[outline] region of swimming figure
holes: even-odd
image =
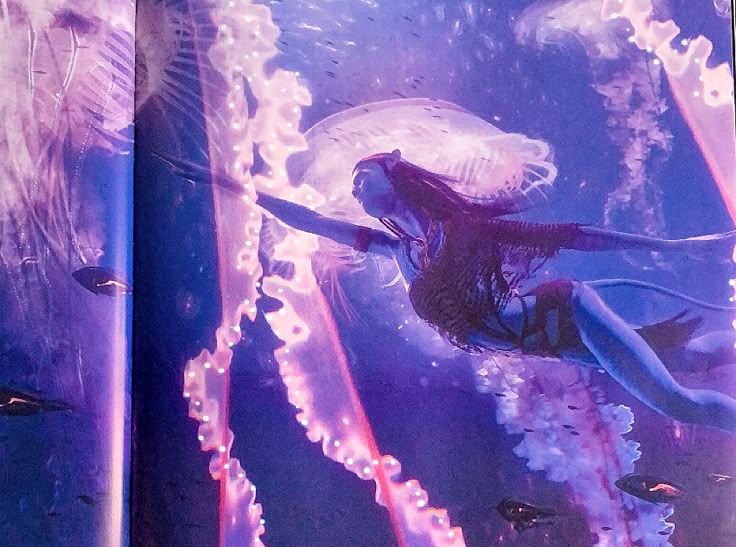
[[[707,425],[736,433],[736,400],[713,390],[689,389],[676,382],[656,352],[687,344],[699,322],[681,321],[681,315],[638,329],[627,323],[602,300],[597,289],[620,285],[634,286],[673,295],[704,308],[725,311],[731,308],[705,304],[665,288],[633,280],[580,281],[561,279],[528,287],[530,281],[545,262],[565,249],[587,252],[617,250],[674,251],[703,256],[713,253],[728,253],[736,241],[736,232],[670,240],[611,231],[581,224],[535,224],[500,218],[523,210],[513,197],[481,200],[459,193],[450,186],[457,181],[410,163],[396,150],[363,158],[354,169],[352,194],[367,214],[379,220],[387,228],[383,231],[327,217],[305,207],[259,192],[257,203],[282,221],[299,230],[322,236],[360,251],[395,258],[407,286],[411,302],[417,314],[457,346],[469,352],[504,351],[556,356],[570,361],[601,367],[638,399],[660,413],[680,421]]]

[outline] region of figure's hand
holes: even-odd
[[[736,246],[736,230],[723,233],[698,236],[677,240],[678,245],[682,245],[685,252],[692,257],[701,260],[714,260],[718,262],[722,262],[731,261],[735,255],[734,251]]]

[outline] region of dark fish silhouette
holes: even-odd
[[[86,495],[79,495],[77,499],[83,503],[91,506],[96,505],[96,501],[93,497]]]
[[[683,497],[684,492],[681,487],[670,482],[653,476],[630,473],[619,479],[614,483],[618,488],[627,493],[640,499],[654,503],[668,503]]]
[[[511,522],[515,531],[520,532],[544,524],[551,524],[554,517],[558,516],[554,510],[538,507],[516,500],[507,497],[498,504],[497,509],[500,514],[506,521]]]
[[[735,484],[736,480],[733,476],[723,474],[715,473],[710,473],[708,476],[709,481],[717,485],[721,486],[731,484]]]
[[[47,412],[67,410],[71,410],[74,408],[64,402],[44,399],[37,395],[5,387],[0,387],[0,416],[28,416],[40,413]]]
[[[113,297],[126,295],[132,293],[132,288],[126,281],[121,278],[110,268],[93,266],[94,267],[85,267],[73,272],[72,275],[77,282],[92,293]]]

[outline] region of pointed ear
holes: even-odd
[[[386,162],[389,171],[392,171],[394,167],[398,164],[401,158],[401,154],[400,150],[396,149],[387,157]]]

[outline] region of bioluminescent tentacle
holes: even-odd
[[[203,85],[202,114],[208,125],[218,121],[211,111],[219,109],[228,120],[221,133],[207,131],[210,139],[219,138],[208,150],[214,174],[223,171],[242,184],[244,195],[238,198],[218,184],[212,184],[216,212],[223,318],[216,334],[218,347],[213,354],[205,350],[186,365],[183,394],[189,399],[190,415],[200,421],[199,437],[203,450],[215,452],[210,462],[210,474],[221,483],[220,539],[222,544],[257,543],[264,529],[255,489],[231,451],[234,438],[229,423],[231,347],[241,338],[240,324],[243,314],[252,320],[256,313],[257,283],[262,278],[257,245],[260,239],[261,211],[256,205],[256,189],[303,205],[320,206],[325,197],[305,184],[295,189],[287,177],[286,160],[291,154],[306,148],[304,137],[298,130],[302,107],[311,103],[311,97],[292,71],[268,70],[266,65],[276,54],[275,42],[279,33],[266,6],[240,0],[210,7],[209,15],[217,30],[212,47],[196,54],[200,63],[208,59],[225,80],[226,92],[222,98]],[[272,260],[293,264],[294,274],[290,280],[277,275],[263,278],[262,292],[283,302],[282,308],[265,313],[274,333],[286,344],[275,352],[290,401],[299,411],[297,417],[310,440],[321,443],[324,454],[361,478],[377,482],[376,501],[387,507],[400,545],[414,543],[464,545],[461,529],[451,527],[446,511],[430,508],[427,496],[416,481],[400,482],[398,460],[380,452],[356,391],[330,310],[315,280],[311,265],[312,253],[317,250],[316,237],[290,230],[272,249]],[[243,85],[259,103],[256,112],[250,112]],[[254,145],[258,146],[263,169],[254,172]]]

